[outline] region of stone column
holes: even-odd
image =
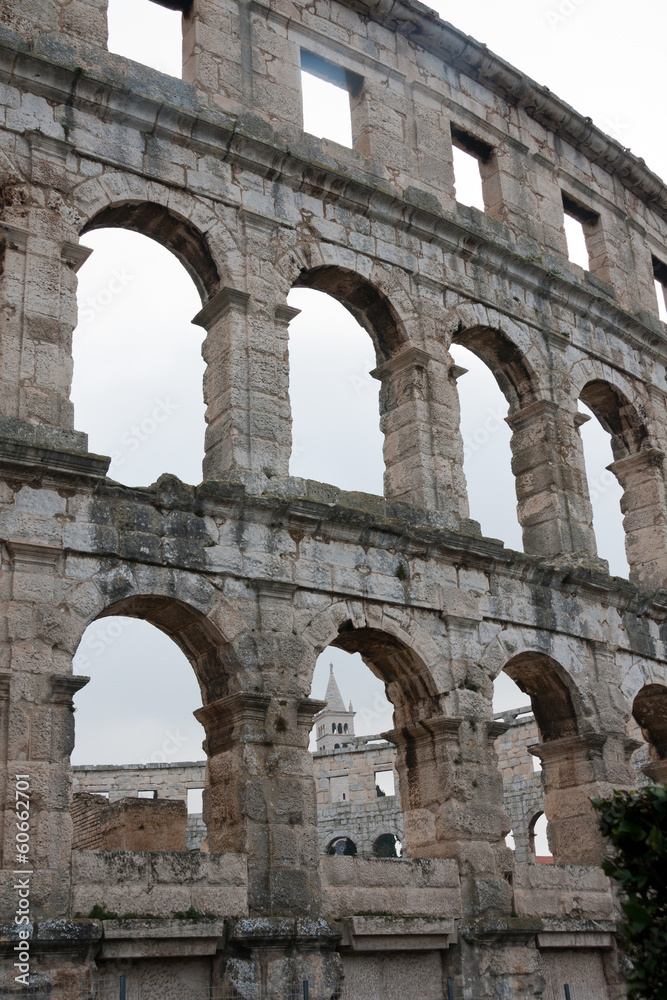
[[[27,775],[30,817],[29,868],[33,873],[31,877],[31,912],[35,919],[68,916],[70,887],[69,881],[72,835],[69,757],[74,745],[74,722],[73,695],[87,683],[89,678],[70,675],[31,674],[12,681],[7,738],[6,788],[7,802],[13,801],[16,775]],[[4,818],[2,854],[4,867],[12,870],[22,868],[16,859],[16,820],[13,809],[7,809]]]
[[[384,435],[385,493],[387,498],[406,502],[416,506],[451,514],[454,524],[469,515],[463,468],[463,448],[459,427],[459,405],[455,384],[450,377],[451,365],[433,358],[420,348],[410,346],[380,366],[372,374],[382,382],[380,397],[381,427]]]
[[[495,871],[494,848],[503,841],[510,827],[503,806],[502,778],[494,758],[494,741],[507,727],[503,724],[440,716],[422,721],[417,725],[393,730],[382,735],[397,746],[397,768],[408,856],[413,857],[454,857],[472,861],[474,867]]]
[[[194,713],[206,729],[206,749],[208,760],[207,784],[204,793],[204,819],[208,832],[208,847],[211,852],[247,853],[248,857],[249,883],[249,908],[251,916],[318,916],[321,896],[318,871],[317,823],[314,779],[308,743],[313,716],[325,703],[308,699],[280,698],[248,693],[234,695],[208,705]]]
[[[513,432],[511,446],[513,455],[512,467],[516,480],[518,518],[523,530],[524,550],[528,553],[556,556],[566,553],[576,553],[594,557],[596,549],[581,440],[577,430],[579,415],[565,412],[552,401],[540,400],[512,413],[506,419]]]
[[[350,92],[350,105],[353,145],[354,150],[373,161],[377,172],[385,175],[398,172],[404,176],[408,168],[408,150],[405,133],[407,118],[407,107],[404,79],[386,70],[383,79],[376,71],[373,75],[359,81],[358,88]]]
[[[7,773],[6,803],[13,800],[13,785],[18,774],[27,775],[30,799],[30,866],[34,873],[31,885],[31,904],[34,918],[67,916],[69,903],[69,875],[72,832],[69,760],[74,743],[74,722],[73,695],[88,682],[88,678],[57,672],[62,661],[54,647],[54,616],[57,602],[58,574],[62,554],[59,548],[27,543],[10,542],[7,546],[12,559],[12,571],[3,574],[7,637],[2,651],[8,664],[11,655],[11,682],[2,686],[10,701],[5,703],[0,738],[4,743],[1,760]],[[13,809],[5,811],[2,841],[3,864],[11,869],[22,867],[16,863],[16,827]]]
[[[590,803],[592,797],[609,797],[614,789],[636,787],[636,777],[629,762],[631,754],[640,744],[623,733],[589,733],[542,742],[530,748],[530,752],[541,759],[543,768],[544,810],[548,820],[547,832],[549,845],[556,863],[579,865],[599,865],[606,853],[607,846],[599,830],[597,816]]]
[[[4,263],[0,283],[0,380],[2,387],[0,410],[0,439],[13,441],[17,445],[59,450],[68,454],[87,452],[87,436],[73,430],[73,407],[70,399],[72,371],[72,333],[77,321],[76,292],[76,272],[91,252],[78,244],[78,233],[68,226],[59,212],[49,207],[49,202],[68,187],[66,160],[72,148],[68,142],[34,132],[27,135],[30,146],[30,180],[9,187],[7,196],[10,200],[0,232],[4,247]],[[18,213],[15,206],[30,205]]]
[[[312,758],[308,746],[313,717],[326,703],[283,693],[274,696],[241,692],[208,705],[194,713],[206,728],[207,786],[204,792],[204,818],[208,831],[208,844],[210,851],[244,853],[248,859],[248,916],[230,927],[229,950],[222,985],[243,992],[244,986],[271,996],[291,982],[295,986],[308,978],[313,999],[324,1000],[339,990],[343,972],[335,947],[340,935],[321,917],[321,890],[319,874],[316,798]],[[267,652],[280,643],[266,630],[253,638]],[[279,671],[285,678],[293,678],[294,661],[284,660]]]
[[[202,353],[207,365],[204,377],[204,394],[207,426],[205,444],[204,479],[214,479],[241,473],[259,473],[269,477],[288,474],[291,439],[291,421],[288,396],[288,368],[286,356],[287,324],[299,311],[280,305],[268,323],[265,316],[253,316],[250,294],[226,287],[218,292],[192,321],[208,330]]]
[[[250,36],[250,14],[248,0],[192,0],[183,19],[183,79],[208,95],[211,105],[228,112],[238,107],[244,99],[250,103],[252,99],[252,56]]]
[[[664,453],[655,449],[647,449],[636,454],[613,462],[608,468],[618,479],[624,491],[621,503],[624,519],[626,552],[630,569],[630,580],[645,588],[663,588],[667,583],[667,504],[663,469]]]

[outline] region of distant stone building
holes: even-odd
[[[317,747],[313,759],[317,796],[319,844],[321,853],[351,854],[366,857],[400,857],[403,852],[403,825],[395,764],[396,748],[380,736],[355,737],[353,704],[346,709],[331,666],[325,706],[314,718]],[[155,812],[159,811],[164,800],[188,801],[188,792],[204,788],[206,764],[202,761],[138,765],[106,765],[74,767],[74,788],[76,808],[73,812],[76,846],[82,848],[107,847],[101,828],[106,804],[125,803],[133,797],[155,801]],[[200,813],[189,812],[184,840],[188,850],[199,850],[205,842],[206,828]],[[91,812],[96,809],[100,817],[89,834]],[[165,811],[160,814],[171,823],[173,817]],[[159,846],[144,849],[162,850]]]

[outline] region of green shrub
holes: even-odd
[[[118,919],[118,913],[107,911],[105,905],[95,904],[92,908],[88,916],[92,919],[105,920],[114,919]]]
[[[627,900],[621,904],[627,920],[620,927],[633,968],[628,980],[628,997],[633,1000],[664,1000],[667,980],[667,786],[650,786],[638,791],[616,791],[609,800],[593,799],[592,804],[598,812],[600,829],[611,842],[615,850],[614,856],[602,862],[605,873],[619,883]]]

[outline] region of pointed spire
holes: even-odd
[[[348,711],[351,713],[353,713],[353,705],[351,701],[350,700]]]
[[[346,711],[333,671],[333,664],[330,664],[330,675],[326,691],[325,698],[327,705],[327,711],[344,712]]]

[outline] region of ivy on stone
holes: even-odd
[[[593,799],[592,804],[598,812],[600,829],[614,847],[616,853],[602,863],[605,873],[619,883],[625,896],[622,906],[626,920],[619,928],[626,941],[626,949],[633,966],[628,981],[628,997],[632,1000],[664,1000],[667,980],[667,786],[650,786],[637,791],[615,791],[610,799]]]

